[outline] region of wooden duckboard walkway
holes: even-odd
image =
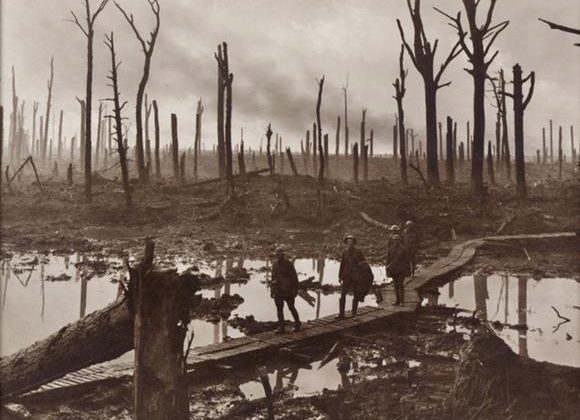
[[[307,341],[334,335],[339,337],[342,332],[376,322],[384,321],[397,314],[414,311],[419,303],[419,298],[415,290],[433,280],[453,273],[469,262],[475,255],[478,247],[482,245],[488,240],[500,240],[504,241],[519,240],[552,239],[574,237],[575,233],[559,233],[555,234],[521,235],[491,237],[467,241],[454,246],[447,256],[438,260],[428,267],[418,270],[415,277],[405,284],[407,303],[403,306],[391,306],[391,299],[387,298],[383,307],[361,307],[357,316],[352,319],[347,312],[347,319],[338,320],[332,315],[303,323],[300,332],[279,335],[271,331],[211,345],[191,349],[187,361],[189,373],[205,366],[218,365],[226,365],[236,360],[251,358],[255,361],[282,348],[297,345]],[[40,387],[28,394],[33,394],[91,384],[102,381],[131,376],[133,372],[133,362],[116,364],[106,363],[89,367],[73,372]],[[389,287],[386,296],[394,295]]]

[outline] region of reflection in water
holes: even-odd
[[[0,291],[2,298],[0,340],[0,355],[10,354],[52,334],[64,326],[93,311],[104,307],[119,297],[121,289],[119,280],[127,277],[126,268],[121,258],[111,258],[103,261],[112,267],[105,275],[95,274],[92,268],[96,258],[90,255],[73,254],[65,256],[22,254],[0,263]],[[246,260],[241,258],[236,261],[224,259],[208,264],[197,264],[201,271],[212,276],[223,276],[225,281],[211,289],[205,289],[201,292],[204,298],[218,298],[226,294],[239,294],[245,301],[231,313],[241,317],[252,315],[258,321],[276,321],[276,309],[269,290],[270,261]],[[338,308],[338,296],[332,293],[326,294],[315,291],[304,291],[303,298],[296,300],[296,306],[302,319],[306,321],[336,313]],[[193,320],[190,324],[195,333],[192,346],[197,347],[244,335],[238,330],[229,326],[226,318],[215,324],[200,320]],[[312,277],[326,284],[338,285],[338,261],[318,259],[299,259],[294,262],[301,280]],[[227,271],[235,267],[246,269],[251,276],[247,284],[231,283]],[[372,267],[377,284],[384,278],[384,267]],[[195,262],[182,260],[174,263],[179,271],[189,268]],[[367,305],[375,305],[375,298],[365,300]],[[71,279],[58,281],[54,278],[64,275]],[[39,313],[29,308],[40,308]]]
[[[521,326],[527,326],[527,278],[520,276],[517,278],[518,282],[518,324]],[[519,331],[519,338],[518,342],[519,354],[522,356],[528,357],[527,340],[527,328]]]
[[[576,309],[579,305],[580,284],[572,279],[555,278],[532,281],[525,277],[511,277],[506,274],[495,274],[488,277],[478,274],[471,277],[463,277],[440,288],[439,303],[451,307],[457,306],[469,310],[477,310],[481,318],[492,322],[497,321],[519,328],[505,328],[497,332],[516,353],[541,361],[548,361],[553,363],[580,367],[580,346],[577,339],[580,329],[580,318]],[[563,315],[572,320],[564,324],[558,329],[554,328],[559,320],[550,306],[556,306]],[[574,338],[567,339],[567,333]],[[449,292],[452,287],[453,293]]]

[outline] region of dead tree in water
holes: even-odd
[[[271,124],[269,123],[267,127],[266,134],[267,143],[266,147],[267,161],[270,175],[274,175],[275,170],[271,150],[271,138],[273,133],[271,129]]]
[[[499,35],[509,25],[509,21],[504,21],[498,24],[492,24],[493,15],[497,0],[490,0],[490,4],[483,24],[477,24],[477,10],[482,0],[462,0],[467,17],[469,32],[469,39],[471,43],[471,50],[467,44],[467,32],[464,30],[460,11],[455,17],[436,9],[451,21],[450,25],[456,29],[461,47],[467,56],[472,67],[466,71],[473,77],[474,88],[473,109],[474,135],[472,157],[472,166],[471,177],[472,191],[475,196],[480,197],[484,195],[483,174],[483,169],[485,138],[485,85],[489,67],[499,52],[497,51],[487,58],[495,41]]]
[[[201,150],[201,136],[202,120],[202,116],[204,109],[202,102],[200,97],[197,104],[196,115],[195,137],[194,140],[194,182],[198,182],[198,173],[199,157]]]
[[[158,105],[156,100],[153,100],[152,104],[153,108],[154,116],[154,127],[155,143],[154,147],[155,163],[155,170],[157,180],[161,179],[161,175],[160,152],[160,135],[159,114]]]
[[[172,113],[171,116],[171,135],[172,143],[171,147],[173,167],[173,173],[175,181],[179,181],[179,158],[178,139],[178,135],[177,118],[176,114]]]
[[[427,40],[420,11],[421,0],[415,0],[413,7],[410,0],[406,0],[413,24],[414,36],[413,50],[407,42],[401,23],[397,18],[397,23],[403,44],[414,65],[423,78],[425,94],[426,120],[427,166],[427,177],[430,184],[439,184],[439,179],[437,149],[437,92],[441,87],[449,86],[452,82],[441,83],[442,75],[449,64],[461,53],[460,41],[455,44],[441,65],[439,71],[435,74],[434,67],[434,61],[438,45],[438,40],[434,41],[433,45]]]
[[[533,95],[535,84],[535,73],[531,72],[526,78],[522,78],[522,70],[520,65],[516,64],[513,68],[513,92],[509,93],[504,90],[501,94],[513,98],[514,108],[514,130],[515,152],[516,177],[517,191],[519,198],[526,198],[527,194],[525,175],[524,138],[524,113]],[[529,90],[525,99],[523,93],[523,84],[530,80]]]
[[[446,145],[446,164],[447,182],[451,185],[453,185],[455,181],[454,162],[453,139],[453,122],[452,118],[448,116],[447,119]]]
[[[83,136],[81,133],[81,146],[85,155],[80,157],[84,160],[85,198],[89,203],[92,199],[92,173],[91,169],[92,153],[92,141],[91,137],[92,129],[92,96],[93,74],[93,51],[94,25],[99,14],[103,11],[109,0],[101,0],[96,10],[91,12],[89,0],[84,0],[86,22],[84,26],[80,22],[75,13],[71,11],[72,22],[76,24],[87,39],[87,57],[86,80],[85,112],[83,116],[85,121],[85,132]],[[48,133],[46,128],[45,133]]]
[[[133,15],[128,13],[115,1],[117,8],[122,14],[133,31],[137,39],[140,44],[145,58],[144,63],[143,73],[138,86],[136,101],[136,117],[135,121],[136,135],[136,151],[137,165],[139,180],[142,184],[146,182],[146,172],[144,151],[143,126],[143,111],[142,111],[144,95],[150,73],[151,62],[160,26],[160,6],[158,0],[147,0],[155,19],[155,24],[154,28],[150,33],[150,38],[146,41],[140,34],[135,24]]]
[[[393,96],[397,103],[398,115],[398,122],[400,154],[401,160],[400,159],[401,180],[404,185],[408,185],[407,166],[407,152],[406,148],[403,100],[406,92],[405,81],[408,71],[404,67],[404,46],[402,46],[399,58],[399,76],[393,84],[395,91],[395,96]]]
[[[106,39],[105,44],[109,49],[111,56],[111,73],[107,78],[112,82],[108,85],[113,89],[113,97],[110,99],[113,103],[113,116],[108,116],[108,118],[113,118],[115,124],[114,133],[117,144],[117,149],[121,170],[123,187],[125,195],[126,203],[129,210],[133,208],[131,187],[129,181],[129,175],[127,157],[124,139],[123,138],[123,122],[122,111],[127,103],[126,101],[121,104],[120,99],[120,94],[118,82],[118,72],[119,64],[116,59],[114,36],[112,32]]]
[[[50,78],[47,85],[48,91],[46,109],[43,132],[42,139],[43,137],[42,148],[42,164],[46,163],[47,156],[48,136],[48,132],[50,119],[50,115],[52,102],[52,94],[54,78],[54,57],[52,57],[50,65]],[[90,201],[90,185],[89,187],[89,191],[87,196],[87,200]],[[85,187],[85,195],[87,193],[86,186]],[[86,151],[86,144],[85,149]]]
[[[319,163],[318,180],[320,185],[324,184],[325,167],[325,163],[324,152],[322,142],[322,133],[320,111],[322,100],[323,87],[325,78],[324,74],[321,79],[317,81],[319,88],[318,92],[318,96],[316,108],[317,127],[318,133],[318,145]]]

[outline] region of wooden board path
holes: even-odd
[[[454,273],[466,264],[475,256],[477,248],[489,241],[503,241],[545,239],[558,239],[574,237],[575,233],[559,233],[551,234],[500,236],[471,240],[455,245],[447,256],[436,261],[428,267],[418,270],[415,277],[406,282],[406,304],[402,306],[391,306],[394,297],[391,288],[387,288],[385,303],[378,307],[361,307],[357,316],[353,319],[348,312],[345,320],[336,320],[333,315],[305,322],[299,332],[278,335],[273,332],[267,332],[239,338],[224,342],[191,349],[187,359],[189,373],[206,366],[219,365],[228,365],[236,360],[252,358],[256,362],[261,357],[282,348],[297,345],[304,342],[334,335],[338,337],[342,332],[367,325],[371,323],[384,321],[397,314],[415,311],[420,298],[415,291],[431,281]],[[111,362],[89,367],[73,372],[40,387],[28,394],[41,393],[54,390],[63,390],[81,385],[87,385],[102,381],[131,376],[133,372],[133,363],[129,362],[112,364]]]

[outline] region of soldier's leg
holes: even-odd
[[[337,318],[340,319],[344,318],[346,301],[346,296],[350,290],[351,285],[350,281],[348,282],[344,281],[342,285],[341,290],[341,295],[339,301],[339,314]]]
[[[280,297],[276,296],[274,299],[276,304],[277,314],[279,329],[280,332],[283,332],[285,327],[284,312],[284,299]]]
[[[400,277],[399,275],[395,275],[394,277],[393,275],[393,280],[395,291],[396,299],[394,304],[396,305],[400,304]]]
[[[355,296],[353,297],[352,310],[352,315],[353,317],[357,315],[358,303],[359,302],[357,296]]]
[[[287,297],[286,302],[294,320],[296,329],[298,329],[300,325],[300,322],[299,315],[295,307],[295,298],[288,298]]]

